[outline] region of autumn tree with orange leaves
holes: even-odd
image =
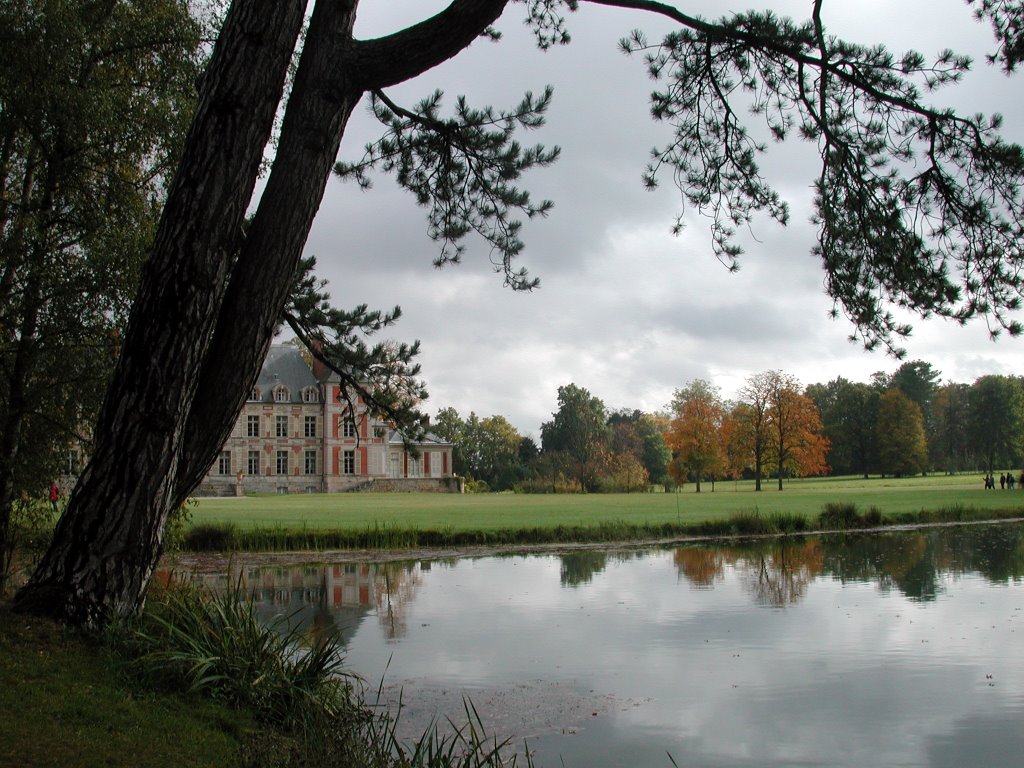
[[[830,442],[823,434],[823,427],[819,411],[813,401],[795,388],[795,379],[782,375],[779,390],[773,393],[769,410],[769,438],[766,464],[773,468],[778,481],[778,489],[783,490],[783,475],[802,476],[825,474],[828,470],[826,458]]]
[[[820,415],[813,401],[801,393],[798,381],[792,376],[779,371],[768,371],[750,376],[740,391],[741,403],[734,409],[728,431],[732,434],[731,443],[745,449],[755,471],[755,490],[761,490],[762,473],[767,470],[777,477],[779,490],[783,489],[783,475],[802,476],[825,473],[828,469],[826,459],[829,442],[824,436]]]
[[[694,478],[696,492],[700,493],[702,479],[708,476],[713,477],[722,473],[726,466],[722,432],[722,426],[726,413],[717,388],[704,380],[693,380],[685,389],[676,390],[671,407],[674,414],[664,441],[674,455],[671,470],[678,480],[684,481],[688,475]]]

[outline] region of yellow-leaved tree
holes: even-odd
[[[899,476],[922,473],[927,469],[928,451],[921,408],[898,388],[890,388],[880,397],[877,428],[879,468],[882,473]]]

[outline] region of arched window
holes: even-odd
[[[315,403],[319,401],[319,393],[317,387],[313,386],[310,386],[303,389],[302,396],[303,402],[310,403]]]
[[[258,386],[254,386],[250,392],[249,401],[261,401],[261,392]]]
[[[278,385],[274,390],[274,402],[288,402],[290,399],[290,394],[288,388],[283,385]]]

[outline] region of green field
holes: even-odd
[[[765,481],[763,492],[754,492],[752,482],[718,482],[714,490],[705,482],[699,495],[690,484],[677,493],[556,495],[512,494],[323,494],[198,499],[193,511],[191,525],[232,524],[241,530],[272,528],[357,531],[375,527],[428,530],[481,531],[569,526],[689,524],[727,519],[738,513],[789,514],[815,519],[826,502],[852,502],[862,511],[875,506],[887,517],[961,507],[972,510],[1006,511],[1019,508],[1024,515],[1024,490],[984,490],[981,475],[967,475],[900,478],[835,478],[788,480],[780,493],[773,481]]]

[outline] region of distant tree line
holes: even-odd
[[[665,417],[636,410],[609,411],[602,401],[580,386],[569,384],[558,388],[558,410],[541,426],[541,446],[530,437],[522,436],[502,415],[480,419],[474,412],[464,419],[453,407],[440,410],[431,428],[435,434],[454,443],[454,471],[467,477],[469,490],[548,492],[596,491],[627,492],[646,490],[652,485],[667,482],[671,454],[664,440]]]
[[[854,383],[840,377],[828,383],[810,385],[805,392],[820,410],[825,434],[831,442],[828,460],[834,474],[911,474],[927,472],[996,471],[1020,468],[1024,453],[1024,379],[1016,376],[984,375],[970,384],[940,381],[940,372],[922,360],[905,363],[893,374],[875,373],[869,383]]]
[[[1024,377],[984,375],[971,384],[940,382],[940,373],[924,360],[903,363],[893,374],[875,373],[866,384],[841,378],[802,387],[795,377],[777,370],[750,375],[734,400],[723,399],[717,387],[700,378],[675,391],[671,402],[655,414],[627,408],[610,411],[602,400],[575,383],[558,387],[558,408],[541,427],[541,443],[519,433],[503,415],[462,417],[454,408],[440,409],[431,430],[454,444],[454,471],[468,479],[469,490],[548,492],[637,492],[656,486],[671,488],[691,484],[696,493],[720,480],[748,478],[761,490],[767,477],[782,491],[785,478],[828,475],[903,476],[929,472],[1000,471],[1019,467],[1024,459]]]

